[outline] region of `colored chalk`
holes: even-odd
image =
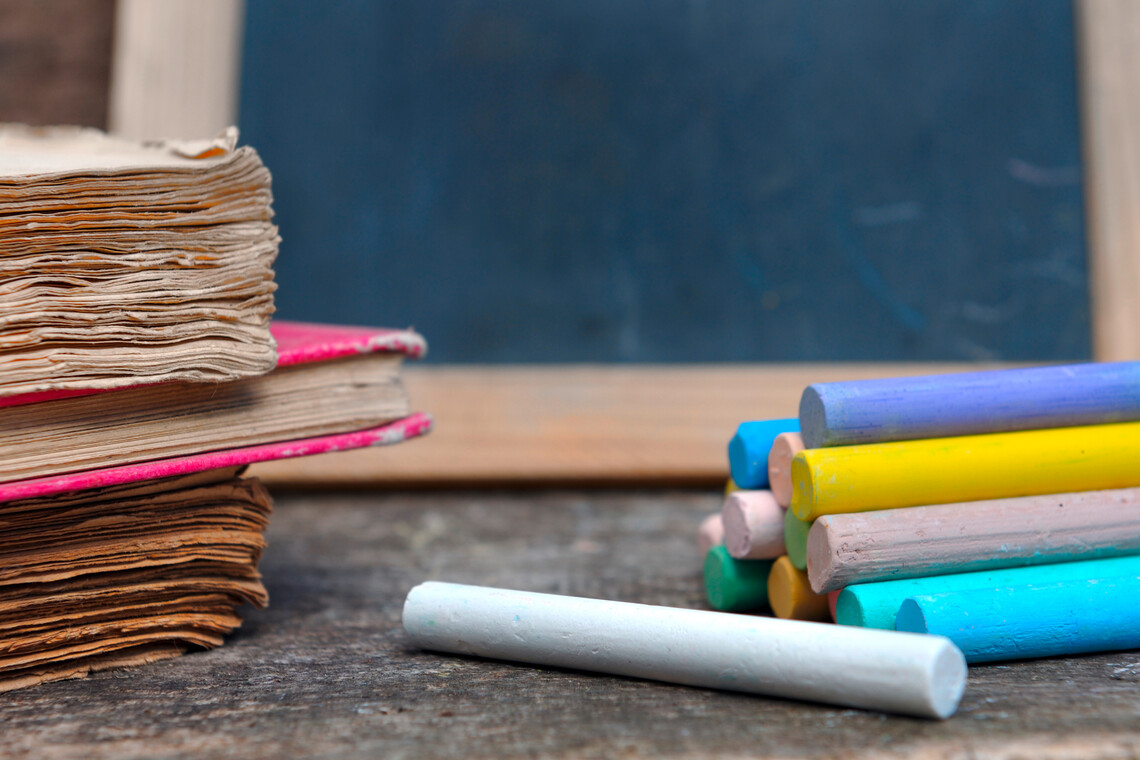
[[[703,568],[706,597],[711,607],[716,610],[730,612],[745,612],[764,608],[768,605],[767,588],[767,579],[772,565],[772,561],[756,560],[738,560],[730,556],[725,546],[713,546],[706,555]]]
[[[832,591],[827,594],[828,606],[832,622],[837,619],[836,607],[838,598],[840,591]]]
[[[1140,420],[1140,362],[1099,363],[816,384],[804,390],[798,411],[804,440],[808,448],[1111,423]]]
[[[968,662],[976,663],[1140,648],[1140,606],[1136,602],[1140,589],[1140,575],[1116,578],[1100,577],[1062,583],[1031,585],[914,596],[903,601],[896,620],[896,630],[947,636],[961,648]]]
[[[721,513],[724,532],[724,543],[730,555],[738,559],[774,559],[784,553],[784,510],[776,501],[771,492],[763,490],[733,492],[724,502]]]
[[[1140,575],[1140,557],[1123,557],[985,571],[853,585],[841,590],[836,607],[836,622],[845,625],[885,629],[893,629],[899,609],[905,599],[923,595],[1012,586],[1080,581],[1092,577],[1116,577]]]
[[[794,567],[800,570],[805,570],[807,566],[807,544],[812,523],[801,520],[789,509],[784,512],[784,542],[786,553]]]
[[[981,501],[819,517],[812,527],[807,542],[807,568],[813,590],[819,593],[859,583],[1068,561],[1140,554],[1140,487]]]
[[[957,707],[966,683],[966,665],[961,653],[945,637],[867,630],[843,629],[832,625],[486,588],[430,581],[415,587],[408,593],[403,610],[403,626],[413,645],[439,651],[609,673],[697,686],[732,690],[933,718],[948,718]]]
[[[795,455],[805,448],[800,434],[795,432],[789,432],[778,435],[773,442],[768,458],[768,470],[769,488],[780,505],[786,507],[790,504],[792,496],[791,462]]]
[[[701,557],[706,556],[711,547],[724,544],[724,532],[722,519],[720,511],[706,516],[698,528],[697,539],[698,550]]]
[[[775,438],[781,433],[799,431],[799,424],[796,418],[744,422],[739,425],[735,435],[728,444],[728,455],[732,479],[743,490],[766,489],[768,485],[768,456]]]
[[[807,449],[794,457],[792,468],[794,490],[791,508],[801,520],[812,520],[824,514],[845,513],[965,501],[1140,486],[1140,422],[1127,423],[815,449]]]
[[[826,595],[816,595],[811,589],[806,574],[792,565],[787,556],[776,559],[770,572],[767,583],[769,603],[776,617],[784,619],[827,622],[832,620]]]
[[[733,481],[731,477],[727,480],[724,491],[724,495],[727,496],[732,493],[736,491],[741,490],[734,481]]]

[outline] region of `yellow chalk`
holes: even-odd
[[[1140,422],[1125,423],[812,449],[798,453],[792,463],[793,493],[791,508],[800,519],[809,521],[823,515],[985,499],[1140,486]]]
[[[768,577],[768,602],[777,618],[811,621],[831,621],[832,617],[830,612],[827,595],[816,595],[812,590],[806,573],[795,568],[787,556],[782,556],[775,561]]]
[[[725,496],[737,491],[741,490],[737,485],[734,480],[730,477],[727,481],[724,492]]]

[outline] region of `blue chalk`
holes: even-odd
[[[922,595],[906,599],[898,612],[896,630],[947,636],[961,649],[970,663],[1043,657],[1140,648],[1140,606],[1135,603],[1140,590],[1140,576],[1132,575],[1125,577],[1096,578],[1042,585],[1038,584]]]
[[[805,389],[798,409],[803,439],[807,448],[1111,423],[1140,420],[1140,362],[1096,363],[816,384]]]
[[[740,424],[735,435],[728,444],[728,455],[732,479],[740,489],[765,489],[769,486],[768,471],[768,456],[775,438],[782,433],[800,431],[799,420],[795,418],[745,422]]]
[[[844,589],[838,597],[836,607],[836,622],[840,624],[893,630],[901,606],[906,599],[917,596],[977,589],[1083,581],[1090,578],[1107,577],[1140,576],[1140,557],[1132,556],[1012,568],[852,585]]]

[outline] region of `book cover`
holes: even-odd
[[[158,383],[117,390],[27,394],[0,400],[0,484],[194,455],[221,449],[236,449],[384,427],[412,415],[410,402],[399,377],[403,358],[422,356],[426,350],[424,339],[413,331],[285,322],[272,325],[280,359],[275,369],[261,376],[227,383]]]

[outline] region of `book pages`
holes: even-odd
[[[237,147],[237,130],[232,128],[213,140],[135,143],[88,128],[5,125],[0,126],[0,396],[55,390],[104,389],[172,380],[222,382],[266,373],[276,364],[275,346],[268,327],[274,307],[273,264],[280,240],[273,219],[270,174],[252,147]]]
[[[272,501],[257,479],[241,478],[231,469],[0,504],[0,691],[63,678],[81,677],[95,670],[154,661],[178,655],[188,649],[220,646],[224,635],[242,624],[236,608],[247,603],[262,607],[269,601],[257,570]]]

